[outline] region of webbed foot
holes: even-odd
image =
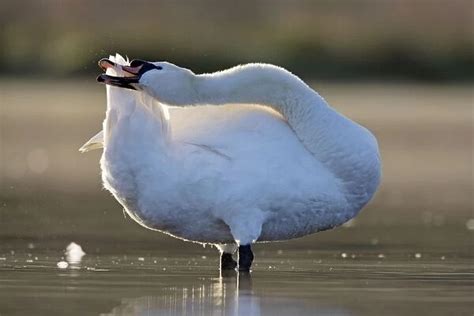
[[[239,271],[245,272],[249,272],[253,261],[254,257],[253,253],[251,249],[251,245],[250,244],[248,245],[240,245],[239,248]]]

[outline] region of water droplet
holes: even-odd
[[[145,261],[145,258],[144,257],[138,257],[138,261],[143,261],[141,262]]]
[[[66,255],[66,260],[71,264],[78,264],[81,262],[82,258],[85,254],[81,246],[76,243],[72,242],[67,246],[65,253]]]
[[[378,256],[377,257],[381,259],[385,258],[385,255],[383,254],[378,254]]]
[[[346,253],[342,253],[341,256],[343,258],[347,258],[347,254]]]
[[[64,261],[61,261],[57,263],[57,267],[61,269],[66,269],[69,265],[68,263]]]
[[[422,257],[423,256],[419,253],[416,253],[415,255],[416,256],[414,257],[418,259]]]

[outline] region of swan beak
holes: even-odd
[[[106,74],[102,74],[97,77],[97,82],[102,83],[109,85],[133,90],[137,90],[137,87],[133,84],[138,84],[139,80],[139,77],[121,77],[111,76]]]
[[[103,71],[107,71],[108,68],[113,68],[116,64],[108,59],[106,58],[102,58],[104,59],[99,60],[98,65]]]
[[[121,66],[122,70],[127,74],[125,75],[132,76],[137,76],[141,74],[140,71],[143,65],[141,65],[136,67],[128,66]]]
[[[102,74],[97,77],[98,82],[110,85],[134,90],[138,90],[138,85],[140,78],[146,71],[157,68],[157,67],[150,63],[142,60],[136,59],[132,60],[129,65],[121,65],[114,62],[106,58],[102,58],[104,59],[99,60],[98,65],[103,71],[107,71],[110,68],[120,68],[124,72],[124,76],[119,77],[105,74]]]
[[[126,77],[136,76],[140,74],[140,71],[143,65],[143,64],[133,67],[131,66],[119,65],[112,61],[106,58],[102,58],[104,59],[99,60],[98,65],[103,71],[107,71],[108,68],[112,68],[117,67],[121,68],[124,72]]]
[[[125,75],[124,77],[110,76],[112,75],[102,74],[97,77],[97,82],[107,84],[113,86],[134,90],[137,90],[136,86],[132,85],[138,83],[140,77],[138,76],[141,66],[137,67],[133,67],[120,65],[106,58],[102,58],[104,59],[99,60],[98,65],[103,71],[107,71],[109,68],[113,68],[120,67],[124,71]],[[138,68],[138,70],[135,69]]]

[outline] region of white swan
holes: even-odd
[[[239,244],[239,270],[249,270],[253,257],[250,246],[253,242],[291,239],[338,226],[354,217],[371,198],[378,187],[381,171],[378,146],[375,138],[368,130],[338,113],[327,104],[324,99],[296,76],[281,68],[265,64],[249,64],[210,74],[197,75],[189,70],[164,62],[151,63],[134,59],[130,65],[118,55],[99,63],[106,71],[98,80],[107,83],[107,111],[102,135],[98,134],[82,147],[83,151],[99,147],[103,141],[104,150],[101,160],[102,178],[105,186],[125,208],[133,219],[147,228],[160,231],[182,239],[204,243],[221,244],[223,267],[234,268],[233,253]]]

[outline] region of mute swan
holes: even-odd
[[[107,110],[102,132],[95,136],[80,149],[84,151],[104,146],[101,165],[103,183],[135,221],[147,228],[163,232],[178,238],[195,242],[216,244],[221,251],[221,269],[232,269],[237,266],[231,255],[239,249],[239,271],[249,271],[253,258],[251,244],[258,241],[275,241],[296,238],[338,226],[352,218],[367,204],[377,189],[381,173],[381,165],[376,139],[368,130],[338,113],[326,103],[324,99],[296,76],[282,68],[266,64],[249,64],[214,73],[197,75],[191,71],[166,62],[125,61],[119,54],[98,62],[107,73],[99,76],[98,81],[107,84]]]

